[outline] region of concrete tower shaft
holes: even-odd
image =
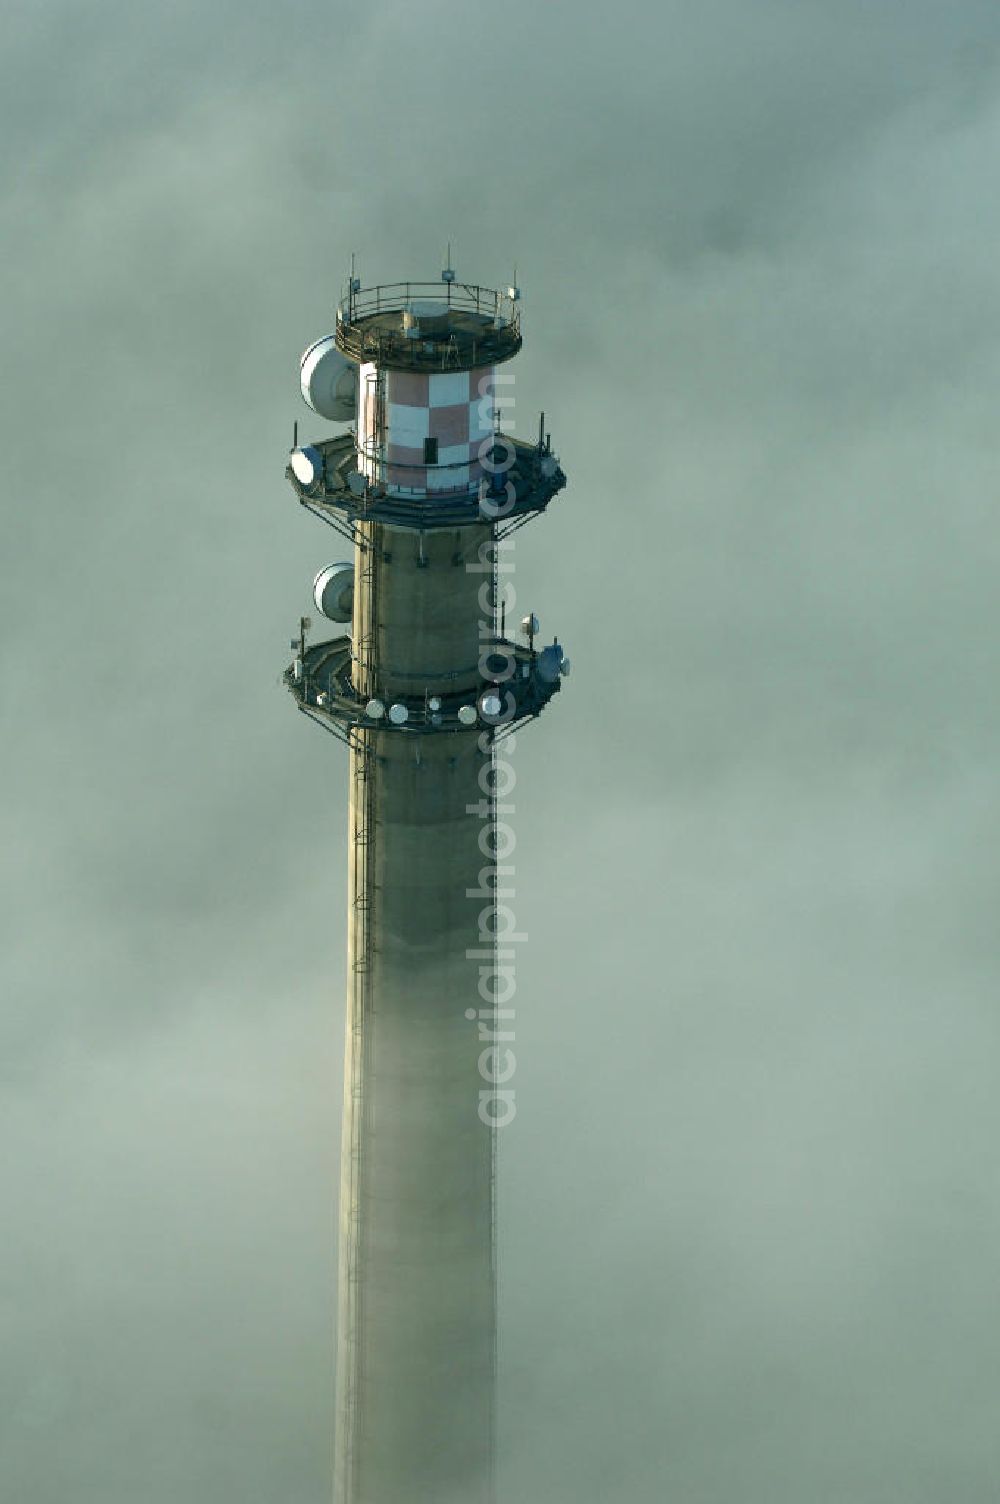
[[[479,662],[484,647],[483,628],[492,626],[491,524],[483,523],[423,532],[364,522],[357,527],[353,629],[354,655],[352,682],[359,695],[409,696],[448,695],[463,691],[474,698],[480,681]]]
[[[337,336],[308,350],[308,380],[324,393],[312,405],[340,416],[346,399],[338,353],[358,366],[357,432],[294,449],[288,473],[301,504],[350,535],[355,548],[351,635],[307,645],[305,619],[286,680],[301,709],[348,743],[350,759],[348,983],[340,1204],[336,1445],[336,1504],[492,1504],[496,1364],[495,1129],[482,1109],[482,1012],[491,1006],[480,980],[493,955],[491,904],[495,871],[490,772],[497,734],[538,713],[559,687],[562,650],[509,641],[495,619],[500,535],[542,509],[565,482],[543,430],[534,446],[500,436],[488,398],[495,367],[521,347],[517,299],[446,282],[442,288],[352,290],[338,312]]]
[[[459,1500],[488,1504],[491,1484],[495,1369],[495,1297],[492,1134],[477,1114],[479,1034],[463,1010],[478,1007],[478,918],[484,900],[466,896],[489,859],[480,848],[481,823],[466,812],[484,798],[480,775],[490,762],[489,740],[477,725],[444,737],[400,735],[395,729],[357,729],[350,750],[348,1009],[342,1144],[338,1375],[337,1498],[347,1504]],[[364,699],[461,690],[474,702],[478,686],[478,577],[463,566],[490,532],[480,525],[430,535],[368,523],[358,529],[353,627],[355,688]]]
[[[436,742],[418,766],[402,739],[387,731],[365,731],[351,754],[351,843],[349,983],[341,1193],[337,1453],[338,1498],[348,1504],[459,1500],[487,1504],[491,1496],[495,1355],[495,1278],[493,1228],[493,1135],[477,1114],[479,1031],[463,1015],[477,1000],[478,963],[465,957],[477,940],[477,908],[464,894],[482,864],[474,826],[463,808],[479,796],[478,774],[485,762],[474,731],[456,735],[452,748]]]

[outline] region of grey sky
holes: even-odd
[[[516,590],[573,656],[565,694],[517,744],[518,912],[530,935],[519,969],[518,1119],[502,1138],[502,1352],[505,1497],[513,1504],[984,1504],[999,1488],[998,886],[997,295],[1000,16],[994,3],[749,3],[234,5],[9,5],[0,96],[5,281],[3,689],[7,723],[0,1119],[0,1493],[20,1504],[318,1504],[327,1498],[344,919],[345,759],[300,720],[276,682],[314,570],[343,551],[297,511],[283,478],[302,347],[326,330],[351,250],[366,280],[435,274],[448,237],[461,276],[524,286],[526,346],[515,368],[518,433],[544,408],[571,485],[545,518],[518,535]]]

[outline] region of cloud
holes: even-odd
[[[6,328],[4,682],[9,731],[2,1080],[5,1224],[0,1424],[7,1487],[20,1501],[319,1500],[329,1493],[333,1248],[343,982],[345,769],[339,749],[299,723],[276,681],[314,570],[342,550],[295,510],[283,478],[301,347],[326,328],[352,249],[366,279],[434,273],[449,236],[461,274],[524,284],[527,343],[516,367],[517,433],[545,411],[571,487],[517,542],[517,601],[568,644],[574,673],[544,719],[517,741],[518,915],[531,935],[518,972],[518,1118],[502,1139],[503,1438],[506,1496],[523,1500],[914,1501],[987,1497],[996,1471],[994,1282],[998,1225],[988,1147],[994,1140],[996,647],[994,205],[987,191],[997,150],[997,14],[983,4],[618,6],[474,7],[326,7],[14,8],[4,70]]]

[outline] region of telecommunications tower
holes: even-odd
[[[299,709],[349,746],[348,977],[340,1207],[335,1471],[337,1504],[489,1504],[493,1497],[496,1350],[495,1149],[505,1098],[484,1088],[503,1077],[495,1006],[497,903],[495,752],[498,741],[544,708],[570,667],[558,642],[539,646],[533,615],[507,636],[505,572],[510,533],[541,512],[566,482],[541,421],[535,442],[501,433],[502,396],[512,378],[496,371],[521,348],[520,292],[459,284],[449,265],[438,282],[362,287],[353,271],[332,332],[308,348],[301,361],[301,393],[316,415],[343,426],[328,437],[293,446],[286,472],[300,503],[351,541],[352,559],[321,569],[313,586],[318,611],[350,632],[309,642],[310,618],[302,617],[285,679]]]

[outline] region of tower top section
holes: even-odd
[[[498,364],[515,356],[521,346],[519,288],[500,290],[458,283],[449,267],[440,282],[408,282],[378,285],[364,290],[352,276],[348,293],[337,307],[336,345],[345,356],[358,363],[370,362],[385,369],[427,372],[471,370]]]

